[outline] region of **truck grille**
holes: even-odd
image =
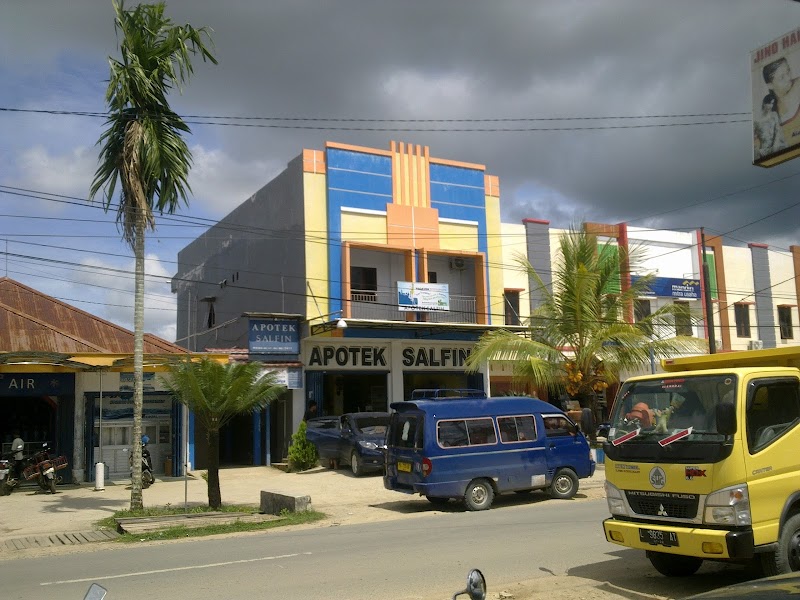
[[[697,516],[699,496],[695,494],[673,493],[650,491],[627,490],[626,494],[629,504],[634,512],[638,514],[656,517],[666,517],[684,519],[692,519]]]

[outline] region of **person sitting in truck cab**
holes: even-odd
[[[674,429],[686,429],[690,427],[701,430],[707,429],[707,415],[705,409],[696,393],[691,390],[687,390],[681,393],[684,399],[680,405],[672,414],[669,419],[668,424],[669,428]]]

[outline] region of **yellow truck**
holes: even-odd
[[[645,551],[654,568],[665,576],[692,576],[705,560],[753,563],[767,576],[800,570],[800,352],[800,347],[780,348],[689,357],[662,361],[666,373],[630,378],[620,388],[612,410],[610,431],[604,444],[607,500],[611,516],[602,523],[607,541]]]

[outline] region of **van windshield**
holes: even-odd
[[[421,447],[422,435],[422,416],[414,413],[392,413],[387,442],[388,446],[400,448],[410,448]]]
[[[671,377],[655,380],[628,382],[621,388],[612,412],[608,441],[617,445],[622,444],[659,443],[663,446],[665,442],[701,440],[706,441],[723,440],[724,436],[718,434],[716,427],[716,406],[722,402],[735,402],[737,376],[731,374]]]

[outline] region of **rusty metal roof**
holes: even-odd
[[[1,277],[0,282],[0,352],[42,352],[71,353],[92,352],[126,354],[134,352],[134,336],[133,332],[42,293],[7,277]],[[144,334],[144,353],[151,354],[186,353],[186,349],[151,334]]]

